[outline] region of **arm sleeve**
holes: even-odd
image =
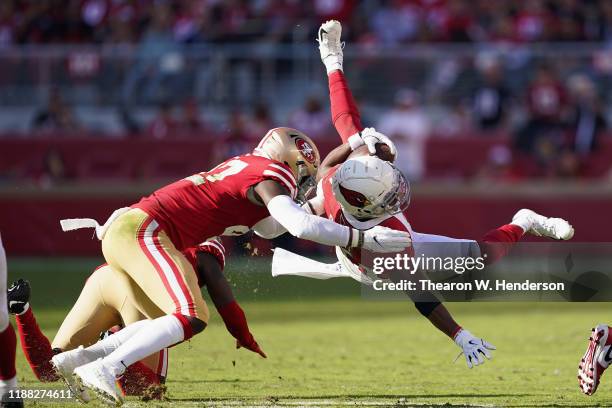
[[[287,229],[280,224],[274,217],[270,216],[260,221],[253,226],[253,229],[256,235],[265,239],[273,239],[287,232]],[[301,206],[308,214],[321,215],[324,211],[324,199],[322,193],[318,187],[317,190],[317,195]]]
[[[271,216],[269,216],[260,221],[253,226],[253,229],[256,235],[265,239],[272,239],[277,237],[287,232],[287,230],[276,220]]]
[[[325,213],[325,209],[324,205],[325,201],[325,198],[322,185],[323,181],[321,179],[317,184],[316,195],[305,204],[305,209],[315,215],[321,216]]]
[[[225,305],[217,308],[217,309],[223,320],[228,331],[234,338],[238,340],[244,345],[248,345],[254,339],[250,332],[245,314],[239,305],[235,300]]]
[[[360,114],[346,80],[342,71],[338,70],[333,72],[328,76],[332,121],[343,142],[346,143],[349,137],[363,129],[361,122]]]
[[[284,227],[289,233],[298,238],[309,240],[325,245],[336,246],[346,246],[349,241],[350,229],[347,227],[321,217],[310,214],[301,207],[296,204],[289,196],[283,195],[278,195],[270,200],[267,205],[270,215]]]

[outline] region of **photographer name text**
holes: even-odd
[[[565,284],[562,282],[535,282],[528,280],[520,282],[513,282],[501,279],[489,280],[484,279],[471,282],[437,282],[425,279],[416,281],[402,280],[396,282],[392,282],[380,279],[376,279],[373,283],[373,289],[377,291],[475,291],[557,291],[561,291],[565,290]]]

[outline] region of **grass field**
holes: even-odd
[[[585,348],[590,328],[598,322],[612,321],[610,304],[496,303],[448,304],[449,308],[461,324],[495,344],[498,349],[493,360],[470,371],[462,359],[452,363],[459,350],[451,341],[438,332],[407,303],[367,301],[360,299],[358,287],[350,281],[337,280],[324,282],[297,278],[269,278],[263,261],[233,262],[231,276],[255,336],[270,358],[265,360],[252,353],[234,348],[234,343],[215,312],[206,331],[191,341],[171,350],[168,385],[168,402],[141,403],[131,398],[127,406],[361,406],[508,406],[512,407],[561,406],[612,406],[612,382],[604,381],[595,397],[585,397],[578,390],[576,376],[577,363]],[[95,260],[55,260],[9,259],[10,278],[27,277],[33,284],[33,307],[44,331],[51,337],[78,293],[87,274],[95,264]],[[18,362],[20,382],[29,387],[40,387],[20,353]]]

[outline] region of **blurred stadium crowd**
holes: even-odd
[[[363,110],[364,122],[396,138],[402,156],[401,167],[412,180],[422,180],[436,173],[428,167],[436,160],[434,148],[444,149],[439,140],[487,138],[486,152],[480,168],[460,177],[515,181],[530,178],[571,179],[581,177],[608,178],[612,152],[609,129],[612,75],[612,1],[600,0],[316,0],[309,2],[293,0],[3,0],[0,4],[0,101],[6,108],[0,116],[0,139],[88,137],[129,138],[164,140],[198,139],[216,143],[217,157],[241,153],[251,148],[270,126],[291,125],[328,144],[338,140],[330,124],[324,76],[313,42],[320,22],[333,18],[342,21],[345,27],[347,76]],[[62,167],[63,156],[52,150],[45,157],[49,169]],[[470,142],[454,154],[471,157]]]
[[[347,40],[391,44],[421,42],[466,42],[607,41],[612,34],[612,4],[605,0],[397,0],[316,0],[309,2],[294,0],[14,0],[4,0],[0,6],[0,44],[5,47],[15,44],[48,43],[112,43],[135,42],[143,40],[155,26],[168,28],[175,40],[183,42],[293,41],[292,33],[296,25],[303,25],[312,33],[323,20],[336,19],[347,23]]]

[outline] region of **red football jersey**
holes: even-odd
[[[334,196],[332,188],[331,180],[339,165],[337,165],[328,171],[321,181],[324,200],[324,208],[326,217],[340,224],[359,229],[359,226],[352,225],[343,214],[341,206]],[[406,211],[393,215],[376,224],[371,225],[371,228],[378,225],[400,231],[405,231],[412,235],[412,228],[407,220]],[[352,261],[357,264],[361,264],[361,255],[362,249],[358,248],[353,248],[349,250],[345,248],[344,252]],[[413,250],[411,246],[407,250],[410,255],[413,255]]]
[[[267,208],[250,201],[247,195],[250,188],[265,180],[274,180],[286,187],[294,198],[296,191],[296,181],[288,165],[263,157],[247,154],[226,160],[208,172],[199,173],[176,182],[162,188],[132,206],[143,210],[155,219],[169,236],[177,249],[182,250],[196,245],[214,236],[227,235],[240,235],[246,233],[256,223],[269,215]]]

